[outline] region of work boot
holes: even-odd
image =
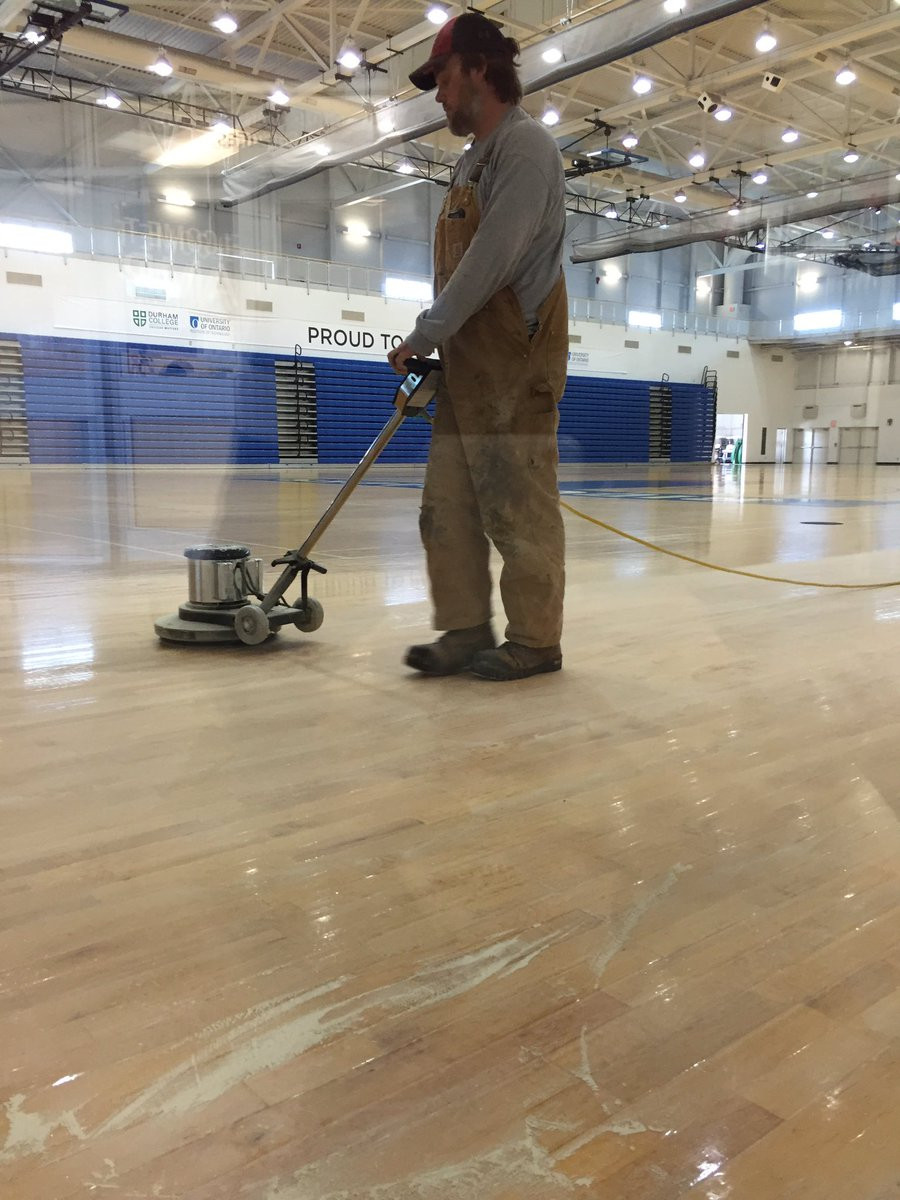
[[[435,643],[412,646],[407,650],[405,664],[427,675],[438,676],[456,674],[468,669],[475,655],[480,651],[491,651],[496,645],[490,621],[479,626],[445,632]]]
[[[498,648],[483,650],[475,655],[469,668],[471,672],[482,678],[498,681],[506,681],[522,679],[533,675],[561,670],[562,664],[561,648],[558,644],[551,647],[534,648],[508,641]]]

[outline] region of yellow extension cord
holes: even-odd
[[[861,584],[812,582],[761,574],[727,567],[707,562],[658,546],[580,511],[561,499],[561,507],[576,516],[592,524],[653,551],[696,565],[720,572],[773,582],[779,582],[799,586],[821,588],[856,590],[867,590],[888,588],[900,586],[900,580]]]

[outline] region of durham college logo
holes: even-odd
[[[146,310],[135,309],[132,314],[133,322],[136,327],[141,328],[145,327],[147,324],[147,314]]]
[[[132,309],[132,321],[134,326],[141,329],[169,332],[177,332],[179,327],[179,316],[176,311],[157,309]]]

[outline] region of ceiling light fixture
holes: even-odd
[[[736,216],[740,215],[741,210],[741,206],[740,201],[731,207],[728,211],[728,215],[732,216]]]
[[[821,236],[827,240],[834,239],[836,235],[834,230],[826,229],[821,231]]]
[[[847,149],[843,155],[843,161],[849,164],[855,163],[859,161],[860,156],[857,150],[851,144]]]
[[[543,113],[540,120],[547,126],[554,126],[560,122],[560,115],[558,111],[551,106],[548,106]]]
[[[603,214],[604,217],[608,219],[618,219],[618,214],[617,210],[614,206],[610,206]]]
[[[764,171],[760,170],[753,174],[752,179],[753,183],[759,185],[763,185],[768,182],[768,176]]]
[[[561,61],[563,57],[562,51],[556,46],[550,46],[542,52],[542,58],[545,63],[552,65]]]
[[[685,202],[687,199],[687,195],[681,190],[680,190],[674,194],[673,199],[675,202],[680,204]]]
[[[663,5],[664,11],[671,15],[676,15],[684,11],[686,4],[686,0],[664,0]]]
[[[634,79],[632,83],[632,90],[639,95],[646,95],[652,90],[653,84],[651,80],[643,74],[638,74]]]
[[[698,170],[704,166],[706,161],[701,145],[697,143],[691,155],[688,159],[689,164],[694,168]]]
[[[174,69],[172,64],[161,47],[160,49],[157,58],[147,69],[163,78],[171,76]]]
[[[219,136],[224,136],[231,133],[233,128],[232,124],[225,115],[216,115],[210,123],[210,131]]]
[[[622,145],[627,149],[632,149],[638,145],[639,139],[637,135],[631,129],[622,137]]]
[[[435,25],[442,25],[447,21],[449,14],[446,8],[441,5],[435,4],[429,7],[426,13],[426,17],[429,22]]]
[[[321,157],[326,157],[331,154],[331,149],[329,145],[321,142],[313,147],[315,153]]]
[[[162,202],[172,207],[179,207],[190,208],[195,206],[195,202],[192,196],[187,192],[181,189],[175,188],[169,188],[164,191],[161,198]]]
[[[397,172],[405,175],[409,175],[415,173],[415,166],[407,159],[403,159],[398,163],[396,168]]]
[[[290,98],[284,90],[282,83],[280,79],[271,93],[269,94],[268,99],[271,103],[281,107],[286,107],[290,102]]]
[[[799,132],[791,126],[790,126],[784,130],[781,136],[781,140],[786,143],[789,144],[795,143],[799,138]]]
[[[776,36],[772,32],[769,19],[767,16],[763,23],[763,27],[756,40],[755,45],[758,52],[763,53],[768,53],[778,45]]]
[[[848,86],[856,81],[857,75],[848,62],[847,61],[835,76],[835,82],[841,86]]]
[[[212,26],[225,35],[229,35],[237,32],[239,26],[237,20],[227,12],[223,12],[214,19],[211,23]]]
[[[35,24],[29,21],[19,39],[35,46],[39,45],[47,39],[48,33]]]
[[[733,110],[726,106],[720,105],[714,113],[714,119],[721,122],[726,122],[732,119],[733,115]]]
[[[395,121],[392,113],[387,111],[383,111],[376,114],[376,124],[379,131],[386,134],[392,132],[395,128]]]
[[[349,37],[342,46],[337,59],[337,64],[349,71],[354,71],[362,64],[362,56],[359,52],[353,40]]]
[[[818,191],[813,190],[806,193],[806,197],[809,199],[814,199],[818,197],[819,193]]]
[[[104,95],[97,99],[97,104],[114,110],[121,107],[122,101],[120,97],[114,92],[107,88]]]

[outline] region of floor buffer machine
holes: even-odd
[[[281,627],[290,623],[306,634],[319,628],[325,618],[322,604],[308,595],[309,572],[326,573],[326,569],[307,557],[377,458],[407,417],[428,417],[426,410],[437,389],[441,364],[437,359],[408,359],[406,375],[396,392],[393,413],[315,527],[297,550],[288,551],[270,565],[284,568],[270,590],[262,592],[262,560],[251,556],[248,547],[228,544],[208,544],[189,547],[183,553],[188,562],[189,598],[175,613],[157,619],[154,632],[164,641],[184,643],[228,643],[261,644]],[[285,593],[300,575],[300,594],[293,604],[286,602]]]

